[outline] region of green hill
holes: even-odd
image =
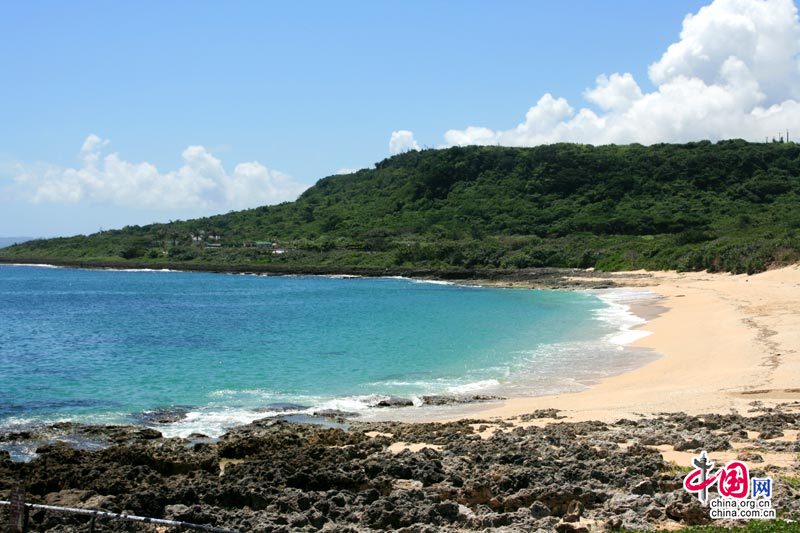
[[[672,145],[594,146],[561,144],[528,148],[472,147],[410,152],[381,161],[375,168],[322,179],[296,201],[199,219],[125,228],[86,236],[33,241],[0,250],[0,260],[49,260],[85,264],[188,265],[196,268],[230,266],[295,271],[315,268],[324,271],[403,269],[464,270],[539,267],[594,267],[607,270],[636,268],[752,272],[800,259],[800,146],[792,143],[755,144],[736,140]]]

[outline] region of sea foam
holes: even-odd
[[[646,323],[645,319],[634,314],[631,310],[630,304],[655,299],[660,297],[651,291],[624,289],[611,289],[600,291],[592,291],[598,298],[605,303],[607,307],[595,311],[595,318],[618,328],[617,332],[607,335],[605,340],[613,344],[623,346],[653,334],[649,330],[635,329]]]

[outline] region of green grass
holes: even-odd
[[[661,471],[670,475],[685,475],[693,470],[691,467],[678,464],[672,461],[665,462],[666,467]]]
[[[757,520],[751,520],[744,525],[739,527],[728,528],[724,527],[711,525],[697,526],[688,526],[679,530],[682,533],[722,533],[731,531],[735,531],[745,533],[797,533],[800,529],[800,523],[780,520],[771,520],[767,521]],[[621,529],[618,533],[639,533],[639,530],[629,530]]]
[[[796,476],[782,475],[780,474],[776,476],[777,478],[777,482],[780,483],[785,484],[791,487],[796,490],[800,490],[800,476]]]

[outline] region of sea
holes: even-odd
[[[231,427],[269,416],[336,410],[367,418],[387,410],[377,406],[383,400],[400,397],[414,403],[404,411],[424,410],[424,395],[541,395],[580,390],[606,376],[635,368],[653,359],[653,353],[625,346],[648,332],[638,329],[645,321],[631,312],[631,303],[654,295],[634,290],[571,291],[491,288],[399,278],[243,275],[153,270],[90,270],[27,265],[0,265],[0,431],[68,420],[95,424],[152,423],[154,413],[176,414],[174,422],[157,425],[166,436],[186,436],[196,432],[215,437]]]

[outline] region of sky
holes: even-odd
[[[759,141],[800,123],[800,24],[793,0],[635,1],[529,1],[283,2],[230,1],[56,2],[9,0],[0,6],[0,236],[50,237],[194,217],[291,200],[322,177],[366,167],[403,150],[477,144],[528,146],[564,141],[596,144],[673,142],[740,137]]]

